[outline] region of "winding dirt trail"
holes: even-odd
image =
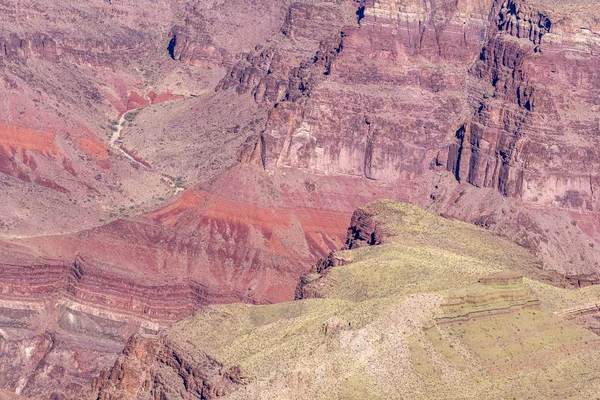
[[[117,128],[113,133],[109,142],[111,147],[118,150],[122,154],[128,159],[133,162],[143,167],[148,168],[148,165],[146,165],[137,160],[125,151],[118,143],[120,139],[122,131],[124,127],[123,125],[126,120],[126,116],[130,113],[140,110],[140,108],[134,108],[136,109],[129,110],[122,114],[118,123]]]
[[[121,115],[120,119],[117,126],[117,130],[113,132],[113,133],[110,140],[110,145],[114,147],[116,142],[120,139],[121,132],[123,128],[123,124],[125,121],[125,117],[129,112],[137,110],[138,109],[134,109],[134,110],[127,111]]]

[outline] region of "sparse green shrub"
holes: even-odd
[[[133,122],[135,120],[139,113],[139,111],[133,111],[126,114],[125,113],[124,119],[129,123]]]
[[[173,182],[174,187],[177,188],[183,188],[187,187],[185,185],[184,178],[181,176],[176,178],[175,179]]]

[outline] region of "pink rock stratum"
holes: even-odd
[[[600,283],[600,100],[600,3],[595,1],[469,0],[361,0],[300,1],[238,0],[93,0],[82,2],[59,0],[0,1],[0,221],[0,389],[32,398],[79,399],[92,392],[91,379],[111,366],[133,333],[151,334],[208,304],[238,302],[262,304],[292,300],[300,277],[344,242],[354,209],[372,200],[390,198],[420,205],[442,215],[482,226],[533,251],[538,259],[536,274],[558,285],[588,286]],[[235,371],[204,371],[211,384],[194,383],[211,398],[235,383]],[[127,349],[147,346],[132,339]]]

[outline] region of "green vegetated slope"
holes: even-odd
[[[240,365],[248,385],[226,397],[233,399],[541,399],[600,398],[600,338],[589,331],[553,313],[563,309],[592,303],[598,299],[599,288],[578,290],[557,288],[528,278],[509,287],[521,293],[515,297],[500,286],[478,287],[477,279],[507,269],[526,273],[537,266],[534,255],[513,243],[471,225],[442,218],[414,206],[388,201],[378,201],[362,208],[384,231],[384,244],[339,252],[337,256],[346,260],[346,265],[331,268],[321,280],[325,297],[264,306],[236,304],[212,306],[172,327],[167,335],[175,340],[189,343],[228,366]],[[451,313],[468,312],[470,307],[491,311],[486,317],[441,323],[439,317],[448,314],[448,301],[456,301]],[[540,301],[535,308],[510,308],[496,312],[506,302],[518,303],[524,294]],[[472,293],[483,293],[485,298],[479,305],[473,303]]]

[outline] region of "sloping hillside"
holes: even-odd
[[[262,306],[239,304],[211,306],[172,327],[154,347],[191,349],[216,362],[211,368],[185,359],[186,350],[179,353],[183,361],[176,363],[136,355],[135,344],[95,386],[103,399],[118,398],[125,393],[136,398],[161,398],[161,393],[186,397],[196,388],[204,391],[204,398],[259,399],[284,399],[509,398],[590,398],[600,388],[595,378],[600,364],[600,337],[556,313],[561,310],[592,303],[598,298],[599,288],[563,289],[537,280],[535,257],[527,250],[479,228],[461,222],[444,219],[414,206],[390,201],[378,201],[355,211],[347,243],[348,250],[336,252],[308,277],[304,277],[298,293],[314,297],[291,302]],[[163,371],[175,368],[189,372],[177,375]],[[164,385],[164,376],[171,376],[170,385]],[[225,379],[232,371],[236,372],[235,379]],[[196,377],[192,386],[185,376]]]

